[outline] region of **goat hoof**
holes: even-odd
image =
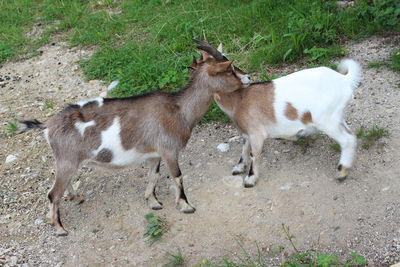
[[[190,214],[194,213],[196,209],[192,207],[188,209],[184,209],[183,212],[181,209],[182,212],[186,214]]]
[[[243,173],[243,171],[233,170],[232,173],[232,175],[239,175]]]
[[[339,172],[339,176],[337,178],[338,181],[340,182],[344,181],[347,177],[349,173],[349,168],[345,167],[341,164],[338,167]]]
[[[84,201],[85,203],[85,199],[79,195],[80,196],[77,196],[74,200],[77,205],[79,205],[83,203]]]
[[[67,196],[68,200],[71,201],[75,201],[78,205],[83,203],[86,200],[79,194],[73,194],[69,193]]]
[[[148,204],[151,209],[156,210],[161,210],[163,208],[163,204],[160,202],[159,202],[154,198],[149,198],[148,200]]]
[[[344,182],[342,181],[346,180],[347,176],[348,175],[344,176],[340,176],[335,179],[339,182]]]
[[[182,205],[180,209],[180,212],[187,214],[189,214],[194,213],[196,209],[187,203],[186,203],[182,204]]]
[[[254,184],[244,183],[244,187],[246,188],[250,188],[254,187]]]
[[[243,174],[245,172],[246,166],[245,167],[242,163],[241,165],[237,165],[233,167],[232,171],[232,175],[236,175]]]
[[[244,179],[244,180],[243,184],[245,188],[250,188],[255,186],[257,179],[254,175],[250,175],[252,176],[246,176]]]
[[[164,206],[160,203],[157,205],[150,206],[151,209],[156,210],[161,210],[163,207]]]
[[[68,234],[68,232],[67,231],[63,229],[60,229],[56,231],[56,236],[67,236]]]

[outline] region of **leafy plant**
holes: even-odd
[[[361,1],[355,1],[354,7],[346,8],[343,12],[339,14],[339,21],[338,25],[343,33],[348,36],[355,38],[366,37],[375,34],[390,30],[400,30],[399,16],[400,12],[400,3],[396,0],[363,0]],[[359,25],[363,25],[363,27],[359,27]]]
[[[308,54],[307,60],[310,61],[315,61],[326,60],[333,57],[337,56],[341,56],[345,55],[348,51],[339,47],[323,48],[319,48],[314,46],[313,48],[307,49],[304,50],[304,54]]]
[[[350,253],[351,259],[347,261],[344,265],[345,267],[356,266],[363,266],[367,264],[367,262],[365,258],[361,255],[358,254],[354,252],[352,252]]]
[[[388,137],[390,136],[389,131],[385,129],[375,125],[370,129],[369,130],[362,126],[360,128],[356,133],[357,137],[362,140],[361,144],[362,148],[367,149],[369,148],[379,140],[384,137]]]
[[[396,0],[373,0],[369,6],[363,10],[360,10],[358,14],[360,16],[366,17],[371,19],[378,24],[382,25],[384,27],[389,27],[394,26],[399,23],[400,7],[400,2]]]
[[[148,224],[145,231],[144,236],[147,236],[150,243],[151,246],[154,242],[159,241],[163,234],[166,232],[167,228],[167,224],[165,218],[164,218],[157,216],[156,217],[153,213],[149,213],[145,215],[145,218]]]
[[[48,109],[53,109],[54,107],[54,102],[50,100],[46,100],[44,103],[44,106]]]

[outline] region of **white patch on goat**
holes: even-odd
[[[250,75],[246,74],[237,74],[237,75],[241,80],[242,84],[246,86],[250,84]]]
[[[101,97],[97,97],[99,98],[96,98],[80,101],[75,104],[80,105],[78,106],[82,107],[87,104],[91,102],[97,102],[99,107],[101,107],[103,105],[104,101],[105,100]]]
[[[124,149],[122,145],[120,133],[121,132],[120,117],[115,117],[111,126],[107,129],[101,132],[101,144],[96,150],[92,152],[94,158],[103,149],[107,149],[111,151],[113,156],[110,164],[120,166],[127,166],[136,163],[140,163],[144,161],[149,158],[159,157],[159,154],[155,152],[149,153],[140,153],[134,148],[127,150]]]
[[[43,134],[44,132],[44,136],[48,144],[50,144],[49,135],[48,133],[49,131],[47,127],[45,130],[44,128]]]
[[[74,126],[76,127],[79,132],[80,132],[81,136],[84,136],[85,129],[88,127],[96,125],[95,121],[93,120],[88,122],[83,122],[77,121]]]

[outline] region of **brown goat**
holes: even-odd
[[[56,175],[54,184],[48,193],[51,223],[55,226],[58,235],[68,234],[61,222],[59,210],[60,199],[68,187],[70,199],[79,198],[78,194],[73,191],[69,183],[82,164],[88,162],[107,167],[124,167],[136,163],[147,161],[149,168],[148,178],[149,182],[145,192],[145,196],[151,209],[162,209],[162,204],[156,199],[155,188],[159,174],[160,162],[162,158],[167,165],[176,188],[176,204],[180,206],[180,211],[186,213],[192,213],[196,210],[188,201],[183,188],[181,172],[178,163],[179,152],[184,148],[190,137],[192,129],[208,109],[213,97],[216,92],[232,91],[247,85],[249,81],[248,76],[242,73],[236,73],[231,61],[220,62],[208,53],[216,50],[209,45],[204,46],[201,41],[194,40],[199,44],[198,48],[203,50],[203,61],[191,75],[188,85],[177,93],[156,92],[125,98],[99,98],[80,102],[68,107],[52,117],[44,123],[35,120],[21,122],[21,132],[35,128],[44,129],[45,136],[53,151],[55,159]]]

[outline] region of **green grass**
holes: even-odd
[[[299,138],[298,140],[294,141],[293,140],[293,145],[294,144],[300,148],[302,153],[304,154],[305,153],[309,150],[308,149],[312,147],[313,143],[315,143],[317,139],[323,138],[323,135],[319,134],[315,134],[315,135],[309,137],[303,138]]]
[[[386,64],[386,63],[382,61],[370,61],[372,62],[368,62],[367,67],[370,68],[379,68],[387,65]]]
[[[270,266],[269,259],[280,257],[282,258],[281,267],[332,267],[336,266],[351,267],[357,267],[366,266],[367,262],[363,256],[352,251],[347,257],[342,257],[336,254],[313,249],[303,250],[298,249],[294,241],[295,237],[290,231],[289,226],[282,224],[282,229],[293,251],[290,256],[283,246],[280,246],[267,252],[263,249],[261,249],[256,241],[256,252],[254,253],[245,248],[241,242],[236,240],[242,252],[238,254],[234,253],[235,260],[227,258],[214,262],[207,260],[203,260],[196,264],[197,267],[265,267]],[[145,215],[148,224],[145,233],[149,238],[150,245],[157,241],[159,241],[162,235],[166,230],[166,223],[165,219],[154,215],[153,213],[149,213]],[[162,266],[167,267],[178,267],[187,266],[188,258],[179,250],[175,253],[168,253]]]
[[[292,255],[289,260],[288,260],[281,265],[281,267],[300,267],[304,266],[313,267],[328,267],[333,266],[331,267],[342,266],[349,267],[366,266],[366,261],[364,257],[358,254],[353,252],[349,255],[349,259],[345,260],[341,259],[338,255],[334,253],[330,253],[322,252],[314,250],[308,250],[303,252],[299,252]]]
[[[367,64],[367,67],[370,68],[378,68],[383,66],[387,66],[393,70],[399,72],[400,72],[400,49],[398,48],[392,50],[389,60],[389,62],[379,61],[372,61]]]
[[[148,224],[147,225],[145,231],[144,236],[148,237],[148,240],[151,246],[154,242],[155,242],[159,241],[164,233],[167,231],[167,223],[164,217],[155,216],[153,213],[149,213],[145,215],[145,218]]]
[[[352,252],[346,257],[343,258],[334,253],[325,252],[312,249],[302,251],[297,248],[294,243],[294,237],[290,232],[288,226],[282,224],[282,227],[287,239],[294,251],[289,257],[284,256],[285,260],[278,266],[285,267],[336,267],[340,266],[347,267],[357,267],[366,266],[367,262],[363,256],[356,253]],[[242,255],[236,255],[237,260],[225,259],[218,263],[214,263],[204,260],[197,265],[199,267],[264,267],[271,266],[268,262],[268,257],[273,257],[287,255],[285,250],[281,245],[277,251],[278,252],[265,253],[257,246],[257,252],[254,256],[239,243],[239,244],[242,249]]]
[[[95,234],[101,230],[96,228],[94,229],[92,229],[91,232]]]
[[[335,152],[339,153],[341,151],[340,144],[335,141],[334,141],[330,144],[330,148]]]
[[[308,149],[311,145],[312,141],[313,140],[309,138],[305,138],[303,139],[299,139],[295,141],[293,141],[294,144],[300,147],[301,150],[303,154],[307,152]]]
[[[392,52],[390,59],[390,65],[392,69],[398,72],[400,72],[400,49],[394,49]]]
[[[18,129],[17,123],[13,122],[7,122],[7,124],[5,130],[4,136],[8,138],[8,137],[12,137],[13,136],[17,133]]]
[[[397,0],[372,1],[366,0],[356,1],[355,6],[344,9],[337,8],[335,1],[311,0],[291,0],[287,1],[267,0],[244,1],[240,0],[203,1],[187,0],[134,0],[130,1],[96,0],[83,1],[79,0],[0,0],[0,64],[10,59],[35,56],[39,54],[36,50],[42,45],[56,38],[66,39],[71,45],[90,46],[95,47],[96,53],[81,64],[87,79],[100,79],[109,82],[119,79],[120,83],[110,95],[120,97],[156,90],[174,91],[179,89],[187,82],[188,76],[185,66],[190,64],[192,56],[196,54],[191,38],[203,38],[205,34],[212,44],[224,43],[226,50],[239,66],[250,72],[264,70],[265,66],[295,61],[302,58],[313,64],[324,64],[334,57],[344,55],[348,51],[340,47],[347,39],[357,39],[380,33],[400,30],[398,19],[400,5]],[[214,104],[204,120],[226,119]],[[28,38],[26,33],[32,30],[33,25],[39,25],[44,31],[36,38]]]
[[[388,137],[390,136],[389,131],[381,127],[375,125],[370,129],[368,129],[363,126],[356,132],[356,136],[361,140],[361,147],[365,149],[369,149],[372,145],[379,141],[381,138]]]

